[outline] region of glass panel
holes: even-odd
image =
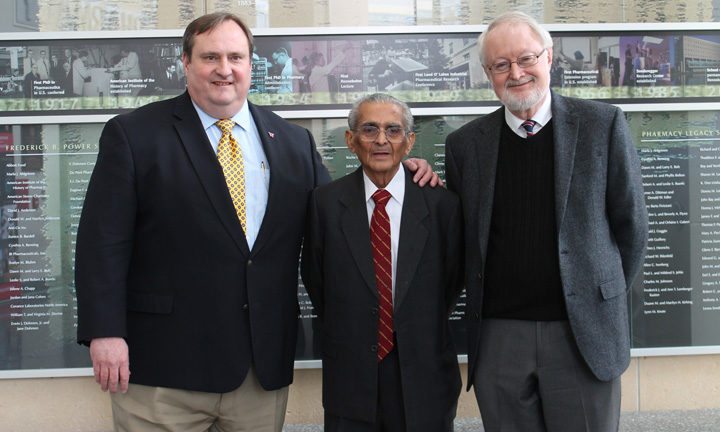
[[[0,125],[0,292],[0,369],[25,369],[85,367],[91,365],[86,350],[76,343],[76,325],[77,311],[74,288],[74,250],[76,232],[86,188],[95,162],[102,124],[68,125],[30,125],[20,126]]]

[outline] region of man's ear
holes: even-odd
[[[356,154],[355,144],[354,141],[353,136],[354,138],[354,132],[350,130],[346,130],[345,133],[345,138],[346,144],[348,148],[352,153]]]
[[[409,155],[414,145],[416,136],[414,132],[409,132],[407,133],[407,137],[408,143],[407,141],[405,152],[405,156]]]
[[[187,53],[183,52],[182,57],[183,68],[187,73],[188,65],[190,62],[190,56],[187,55]]]

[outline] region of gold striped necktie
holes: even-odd
[[[222,133],[218,146],[217,155],[219,161],[222,167],[227,186],[230,194],[243,230],[246,234],[246,219],[245,186],[244,165],[242,151],[231,132],[236,122],[229,119],[221,119],[215,123],[220,129]]]

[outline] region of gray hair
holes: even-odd
[[[388,94],[380,93],[376,93],[366,96],[354,102],[348,117],[348,125],[351,130],[357,130],[359,119],[359,108],[363,103],[378,104],[384,103],[393,104],[401,108],[402,113],[403,127],[406,132],[411,132],[414,125],[413,117],[410,109],[406,103]]]
[[[508,23],[514,25],[527,25],[546,49],[553,46],[553,42],[549,32],[544,28],[532,17],[520,11],[510,11],[502,14],[495,18],[489,25],[485,32],[481,33],[478,38],[479,58],[481,64],[485,65],[486,57],[484,42],[487,34],[496,27],[502,24]]]

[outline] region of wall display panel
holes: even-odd
[[[649,216],[649,245],[641,277],[634,285],[631,299],[633,348],[720,345],[720,263],[720,111],[700,112],[636,112],[627,114],[642,163],[643,180]]]
[[[407,102],[413,107],[485,107],[499,104],[477,56],[477,30],[459,33],[432,33],[313,35],[256,35],[250,94],[251,102],[280,110],[345,109],[360,96],[369,92],[387,92]],[[20,40],[0,42],[0,112],[6,115],[21,115],[41,111],[45,114],[122,112],[181,93],[185,87],[180,37],[149,37],[137,39],[104,39]],[[638,103],[697,102],[720,96],[720,33],[712,30],[682,31],[609,31],[553,31],[554,55],[551,73],[551,87],[560,94],[617,103],[624,102]]]
[[[84,367],[90,365],[87,349],[76,344],[76,304],[73,281],[75,237],[87,183],[95,163],[102,124],[66,124],[61,125],[0,125],[0,370],[6,370]]]
[[[185,80],[181,57],[182,50],[178,38],[156,38],[152,39],[46,40],[0,42],[0,111],[7,115],[17,115],[31,113],[53,114],[74,113],[102,113],[133,109],[148,103],[181,94],[185,87]]]
[[[84,123],[180,94],[185,85],[180,55],[180,36],[174,32],[145,32],[142,38],[81,34],[76,38],[0,37],[0,349],[0,377],[44,376],[83,370],[90,364],[86,349],[75,344],[76,310],[73,283],[74,238],[87,182],[93,169],[102,124]],[[650,220],[650,243],[643,273],[632,288],[630,303],[634,355],[720,351],[720,249],[720,114],[720,38],[718,31],[700,27],[696,30],[558,29],[552,32],[555,49],[551,85],[557,93],[623,104],[641,160]],[[411,155],[424,158],[444,177],[444,137],[480,114],[491,112],[498,104],[477,58],[476,37],[481,28],[469,27],[462,31],[403,31],[378,34],[365,30],[343,34],[256,34],[250,101],[269,106],[312,132],[333,179],[358,169],[359,163],[345,147],[346,111],[359,96],[381,90],[409,102],[416,115],[417,142]],[[297,359],[319,367],[313,308],[300,281],[301,323]],[[465,335],[461,320],[465,306],[463,296],[451,318],[459,353],[465,352]],[[91,72],[89,79],[74,73],[74,65]]]

